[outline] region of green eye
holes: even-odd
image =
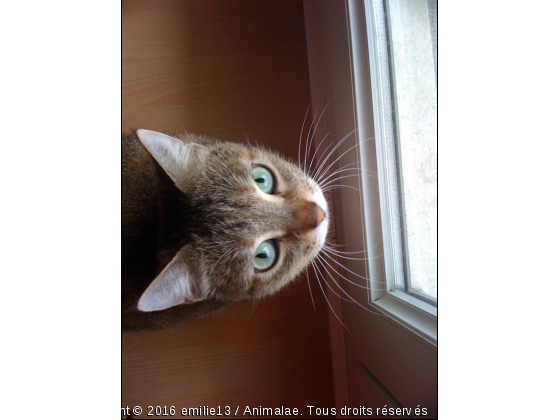
[[[253,259],[253,264],[255,269],[259,271],[265,271],[273,266],[277,258],[277,253],[274,244],[271,240],[268,240],[263,242],[258,246]]]
[[[274,179],[270,171],[265,168],[261,166],[254,166],[252,170],[252,176],[255,181],[260,189],[264,192],[268,194],[272,194],[274,187]]]

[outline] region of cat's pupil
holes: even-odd
[[[264,183],[266,180],[265,179],[261,177],[261,178],[256,179],[256,182],[259,183]]]
[[[269,256],[268,254],[263,252],[264,253],[261,253],[255,256],[258,258],[263,259],[270,257]]]

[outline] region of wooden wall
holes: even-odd
[[[123,0],[123,31],[122,48],[122,131],[139,128],[176,132],[184,130],[237,141],[244,141],[244,135],[296,159],[301,125],[310,100],[305,36],[302,4],[300,0],[215,0],[151,1]],[[326,303],[315,278],[310,277],[317,312],[313,309],[307,283],[304,277],[276,296],[260,302],[253,307],[250,303],[238,305],[213,318],[158,332],[122,333],[122,406],[174,406],[179,410],[184,407],[219,406],[246,407],[297,407],[307,415],[306,406],[332,407],[333,403]]]

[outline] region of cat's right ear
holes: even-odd
[[[209,294],[208,288],[203,280],[201,275],[196,268],[196,264],[191,261],[188,257],[189,253],[186,249],[182,249],[152,282],[141,296],[137,304],[137,310],[144,312],[160,311],[177,305],[194,303],[208,298]]]
[[[176,183],[185,176],[200,157],[202,153],[206,150],[205,146],[193,143],[186,143],[180,140],[158,132],[141,129],[136,131],[138,137],[142,143],[154,158],[170,177]]]

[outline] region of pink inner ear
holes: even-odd
[[[141,296],[137,306],[140,311],[147,312],[163,310],[175,306],[183,304],[189,304],[203,300],[207,297],[201,293],[204,289],[200,283],[200,277],[195,274],[188,263],[188,254],[183,248],[177,254],[152,283],[148,287]]]

